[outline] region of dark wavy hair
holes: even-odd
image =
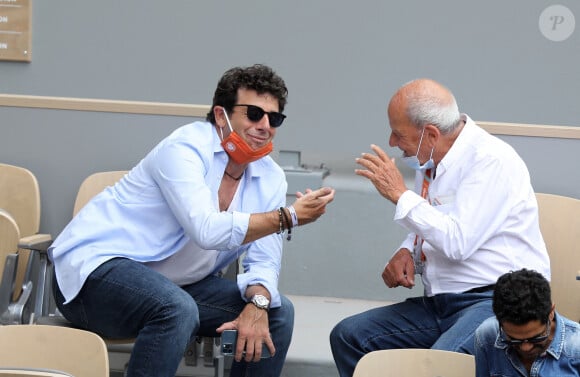
[[[214,95],[211,109],[205,119],[215,125],[215,117],[213,111],[216,106],[221,106],[227,109],[229,114],[237,100],[237,93],[240,88],[251,90],[255,90],[258,94],[268,93],[277,98],[280,112],[282,113],[287,102],[288,91],[283,79],[274,72],[270,67],[260,64],[256,64],[248,67],[234,67],[225,72],[218,83]]]
[[[552,309],[551,291],[549,282],[539,273],[533,270],[521,269],[521,270],[510,272],[503,275],[498,279],[495,288],[493,298],[493,310],[499,323],[508,322],[517,325],[522,325],[534,320],[538,320],[545,325]]]

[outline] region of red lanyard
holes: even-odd
[[[427,169],[424,174],[424,177],[421,190],[421,196],[428,201],[428,192],[429,186],[431,182],[432,181],[431,176],[432,169]],[[426,258],[423,252],[421,250],[421,261],[425,262]],[[414,243],[415,247],[417,245],[419,237],[420,236],[416,235]],[[424,241],[425,240],[421,239],[421,247],[422,245]]]
[[[432,180],[431,177],[431,173],[432,169],[427,169],[425,172],[423,182],[422,184],[421,195],[424,199],[428,200],[428,189],[430,184]]]

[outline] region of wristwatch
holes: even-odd
[[[263,295],[257,294],[255,294],[255,295],[251,297],[250,301],[257,307],[261,309],[269,310],[270,302],[268,298]]]

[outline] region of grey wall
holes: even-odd
[[[564,42],[546,40],[538,26],[539,15],[552,1],[404,1],[365,0],[353,2],[319,1],[199,1],[105,0],[95,1],[33,0],[32,63],[0,62],[0,93],[69,97],[209,104],[217,79],[230,66],[266,63],[276,69],[286,81],[290,91],[287,121],[277,134],[276,149],[301,150],[303,163],[327,165],[332,173],[325,182],[342,188],[328,216],[312,227],[301,229],[287,248],[287,273],[281,282],[291,291],[351,297],[365,296],[380,297],[377,279],[387,257],[398,244],[402,231],[392,223],[392,208],[353,175],[354,157],[369,149],[370,142],[387,147],[386,104],[391,94],[403,83],[416,77],[431,77],[449,86],[456,94],[461,110],[480,120],[523,123],[580,126],[579,96],[580,80],[580,27]],[[69,219],[76,190],[82,179],[93,171],[131,168],[162,136],[193,119],[186,118],[0,107],[0,161],[29,167],[40,180],[43,204],[42,231],[57,234]],[[504,136],[528,162],[536,190],[580,197],[580,177],[573,172],[580,156],[579,140],[546,139]],[[571,9],[580,24],[580,2],[572,0],[557,1]],[[357,276],[355,282],[344,277]]]
[[[31,64],[0,62],[0,92],[20,94],[208,104],[217,79],[228,67],[261,62],[271,65],[286,79],[290,92],[287,123],[280,131],[277,145],[283,149],[301,149],[306,159],[350,168],[353,156],[373,142],[387,145],[385,108],[389,97],[400,84],[417,77],[429,77],[442,81],[455,92],[462,110],[478,120],[543,124],[580,125],[578,90],[580,86],[580,29],[563,42],[551,42],[543,36],[538,25],[540,12],[555,1],[536,0],[516,1],[428,1],[422,0],[398,1],[370,0],[337,2],[329,0],[260,1],[118,0],[83,1],[52,0],[33,2],[33,47]],[[580,3],[575,0],[558,0],[574,12],[580,25]]]

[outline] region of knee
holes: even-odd
[[[331,346],[344,342],[344,340],[348,338],[349,330],[350,327],[347,322],[346,318],[335,325],[331,331],[329,337]]]
[[[293,304],[289,299],[284,296],[281,296],[281,307],[279,308],[279,312],[278,316],[279,316],[282,322],[291,328],[293,328],[294,322],[294,308]]]
[[[165,320],[172,323],[186,333],[192,334],[196,333],[199,328],[199,311],[194,299],[186,292],[180,289],[179,290],[175,290],[161,300],[160,309],[159,311]]]
[[[281,295],[281,306],[270,310],[269,315],[270,331],[274,339],[289,344],[292,336],[294,324],[294,307],[291,301],[285,297]]]

